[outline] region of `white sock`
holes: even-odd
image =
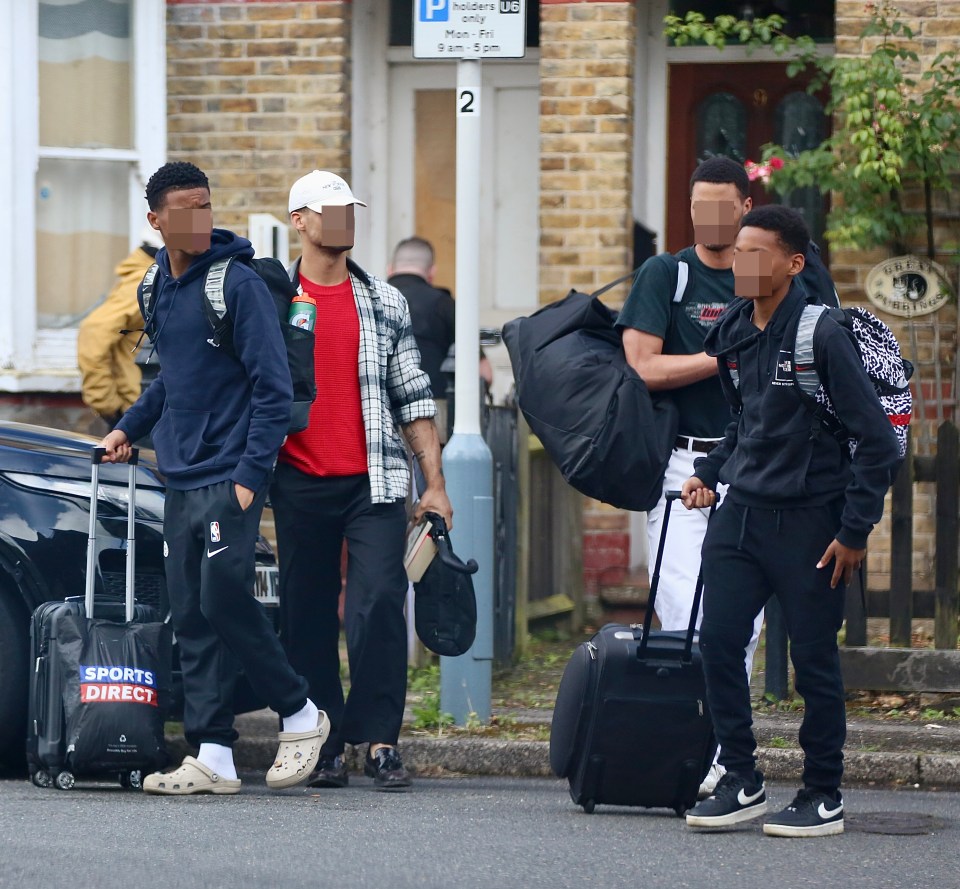
[[[316,705],[309,698],[304,707],[292,715],[282,719],[284,732],[300,733],[310,731],[317,728],[319,711]]]
[[[214,743],[201,743],[197,759],[214,772],[224,779],[233,780],[237,779],[237,773],[235,767],[232,748]]]

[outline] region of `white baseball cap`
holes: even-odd
[[[292,186],[289,194],[288,213],[307,207],[321,214],[324,205],[330,206],[367,205],[354,196],[347,182],[336,174],[326,171],[314,170],[297,180]]]

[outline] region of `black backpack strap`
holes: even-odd
[[[204,281],[204,291],[203,310],[212,330],[212,336],[206,341],[215,348],[224,347],[226,351],[233,351],[232,337],[226,335],[232,331],[232,322],[227,312],[225,300],[225,280],[234,259],[232,256],[212,263],[208,269]]]
[[[677,266],[678,280],[672,302],[677,303],[681,302],[686,290],[689,279],[689,267],[687,263],[681,260],[677,260],[674,254],[666,253],[661,255],[675,260]],[[591,299],[598,297],[620,284],[634,278],[640,270],[641,266],[607,284],[590,294]]]
[[[639,270],[639,267],[629,273],[618,278],[590,294],[590,298],[595,298],[600,296],[610,290],[614,287],[624,282],[633,278]]]

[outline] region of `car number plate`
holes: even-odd
[[[279,576],[278,567],[274,565],[256,565],[256,579],[254,591],[254,596],[262,603],[266,605],[279,605]]]

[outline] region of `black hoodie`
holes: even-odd
[[[813,341],[816,367],[840,420],[857,444],[852,460],[847,446],[818,425],[809,408],[802,402],[792,378],[792,351],[799,315],[807,301],[803,288],[794,283],[762,332],[752,322],[753,302],[737,298],[722,314],[704,341],[707,354],[717,357],[721,382],[736,416],[727,428],[724,440],[710,454],[695,461],[696,475],[711,489],[720,481],[730,485],[727,496],[741,505],[774,509],[791,509],[821,505],[841,496],[845,499],[837,540],[849,547],[861,550],[883,511],[883,501],[899,459],[896,436],[860,360],[851,332],[828,317],[820,318]],[[734,388],[730,372],[735,367],[739,374],[739,390]]]
[[[255,491],[266,483],[289,424],[292,390],[284,342],[272,296],[264,281],[242,260],[231,263],[223,294],[232,323],[235,355],[207,343],[213,331],[203,309],[205,275],[212,262],[232,256],[241,260],[253,257],[251,242],[226,230],[214,229],[210,249],[194,259],[180,278],[172,278],[166,248],[157,252],[158,269],[151,302],[155,345],[163,370],[117,426],[133,441],[152,431],[159,466],[171,489],[190,490],[229,480]],[[137,294],[143,311],[142,284]]]

